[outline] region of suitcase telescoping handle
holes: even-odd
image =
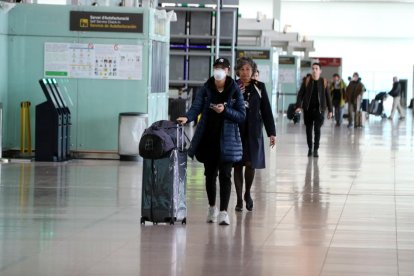
[[[184,126],[180,124],[177,124],[177,137],[176,135],[177,139],[176,138],[177,142],[177,148],[179,148],[179,141],[178,137],[180,137],[180,130],[181,132],[181,151],[185,150],[184,149]]]

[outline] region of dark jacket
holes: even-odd
[[[224,88],[229,90],[229,97],[227,103],[223,112],[224,116],[223,128],[221,132],[220,145],[221,155],[221,160],[225,162],[237,162],[241,160],[243,152],[238,123],[242,123],[245,119],[245,108],[242,94],[236,82],[232,78],[227,77],[226,83],[230,83]],[[206,124],[208,111],[210,107],[212,93],[210,84],[214,82],[214,78],[210,78],[199,90],[193,103],[186,115],[188,122],[194,121],[200,113],[202,114],[189,148],[188,153],[191,158],[193,158],[197,151],[203,136],[206,130],[205,128]]]
[[[365,87],[361,82],[360,80],[356,81],[352,80],[348,85],[346,89],[345,97],[347,102],[354,104],[356,103],[359,97],[363,98],[362,97],[362,94],[366,91]]]
[[[303,80],[299,91],[297,97],[296,108],[301,108],[305,111],[308,111],[312,94],[313,86],[313,81],[312,77],[308,77]],[[333,111],[331,98],[327,80],[323,78],[319,78],[318,82],[317,80],[318,89],[319,111],[322,112],[326,111],[327,108],[329,112]]]
[[[399,82],[394,82],[393,85],[392,89],[388,94],[393,97],[397,97],[401,96],[401,86]]]
[[[263,124],[267,134],[267,136],[276,136],[276,129],[271,107],[266,88],[264,83],[257,81],[252,81],[250,85],[245,88],[245,93],[249,93],[249,108],[246,114],[246,122],[239,126],[242,127],[247,126],[244,130],[244,134],[247,139],[243,139],[248,143],[248,147],[250,160],[244,160],[246,161],[250,161],[253,168],[261,169],[265,167],[265,157],[263,131]]]

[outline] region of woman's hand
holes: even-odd
[[[214,105],[211,107],[215,112],[219,113],[222,113],[224,110],[224,104],[216,104],[218,105]]]
[[[240,91],[243,93],[241,94],[245,93],[245,87],[244,83],[240,80],[238,81],[238,85],[240,89]]]
[[[270,147],[273,148],[276,144],[276,136],[273,136],[273,135],[269,137],[270,139]]]
[[[187,123],[188,119],[187,117],[179,117],[175,120],[181,125],[183,125]]]

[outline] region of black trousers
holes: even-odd
[[[318,150],[319,149],[320,137],[321,133],[320,129],[323,124],[324,120],[324,112],[321,112],[317,109],[314,109],[310,110],[304,111],[304,122],[306,127],[306,131],[308,148],[312,151],[312,144],[314,150]],[[314,131],[315,136],[314,139],[314,144],[312,135]]]
[[[205,173],[204,171],[206,182],[206,188],[209,204],[211,206],[215,206],[216,202],[216,183],[217,175],[219,176],[220,192],[220,211],[227,211],[228,206],[230,198],[231,190],[231,180],[232,162],[220,162],[219,158],[213,159],[209,159],[204,162]]]

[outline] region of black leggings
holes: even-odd
[[[237,199],[238,203],[239,202],[243,200],[242,196],[243,186],[243,165],[236,165],[234,168],[234,181],[236,189]],[[250,192],[252,184],[254,179],[255,173],[255,169],[251,167],[251,166],[250,162],[246,162],[244,174],[245,186],[246,186],[245,191],[245,195],[246,197],[250,197]]]
[[[206,188],[209,204],[211,206],[216,206],[216,183],[217,175],[219,175],[220,193],[220,211],[227,211],[228,206],[230,198],[231,190],[231,178],[232,162],[221,162],[218,160],[209,160],[204,163],[205,172],[204,173],[206,181]]]
[[[313,129],[315,134],[314,143],[314,150],[318,150],[319,149],[320,137],[321,133],[320,129],[323,124],[324,120],[324,112],[319,112],[319,110],[315,109],[316,110],[304,111],[304,122],[306,126],[306,131],[308,148],[312,151],[312,146],[313,142],[312,135]]]

